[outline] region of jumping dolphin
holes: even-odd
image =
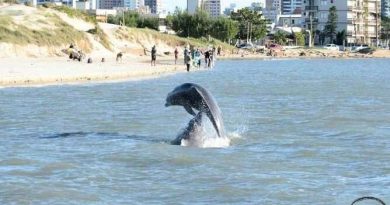
[[[219,137],[225,137],[224,125],[223,124],[221,112],[216,102],[212,96],[207,90],[200,86],[196,84],[192,83],[186,83],[177,87],[171,92],[167,95],[165,107],[176,105],[183,106],[188,113],[196,117],[196,114],[192,108],[196,109],[200,112],[204,112],[208,117],[212,123]]]

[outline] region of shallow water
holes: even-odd
[[[390,204],[390,60],[380,59],[336,60],[220,61],[214,70],[189,74],[185,73],[149,80],[102,84],[52,86],[35,88],[12,88],[0,89],[0,204],[281,204],[349,204],[358,197],[369,195],[378,197]],[[230,147],[206,149],[174,146],[168,144],[191,118],[181,107],[164,108],[165,97],[174,87],[185,82],[195,82],[207,88],[214,96],[219,104],[224,117],[225,126],[232,141]]]

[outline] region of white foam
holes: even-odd
[[[187,140],[183,139],[181,142],[181,146],[191,147],[208,148],[220,148],[229,147],[230,145],[230,139],[227,137],[200,137],[195,140],[191,139],[192,140]]]
[[[204,118],[203,120],[203,124],[202,129],[200,132],[201,137],[199,134],[196,138],[186,139],[182,139],[181,142],[181,146],[191,147],[206,148],[225,148],[230,146],[232,140],[243,138],[243,132],[244,134],[247,130],[248,129],[244,126],[240,126],[239,128],[232,132],[227,132],[226,136],[222,137],[219,137],[216,132],[212,124],[208,118]]]
[[[241,130],[238,130],[233,132],[229,132],[226,137],[219,137],[215,134],[205,134],[202,136],[195,139],[192,139],[188,140],[182,139],[181,144],[181,146],[191,147],[208,148],[225,148],[231,146],[231,141],[237,139],[243,138],[243,136],[241,132]],[[208,132],[203,132],[206,133]]]

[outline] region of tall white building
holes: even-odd
[[[200,9],[206,12],[207,13],[212,17],[216,17],[221,15],[221,0],[187,0],[187,10],[188,12],[193,14],[196,10]]]
[[[336,0],[306,0],[304,14],[306,29],[314,31],[323,31],[327,22],[329,13],[329,8],[335,5],[337,12],[338,20],[337,27],[337,31],[345,30],[346,32],[347,43],[354,43],[375,45],[379,37],[381,21],[380,17],[381,7],[381,0],[342,0],[344,1]]]
[[[221,0],[203,0],[203,7],[204,11],[205,11],[212,17],[217,17],[221,15]]]

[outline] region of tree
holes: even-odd
[[[337,32],[336,37],[336,44],[339,45],[344,45],[344,43],[346,39],[346,33],[345,29],[341,30],[343,31]]]
[[[159,20],[158,18],[150,17],[141,17],[137,19],[137,28],[148,28],[156,30],[160,29],[159,28]]]
[[[330,42],[333,43],[334,39],[335,34],[336,36],[337,27],[337,23],[338,19],[336,7],[334,6],[333,6],[329,8],[329,11],[328,20],[325,26],[324,31],[325,35],[330,38]]]
[[[281,45],[285,45],[287,42],[287,37],[286,33],[280,30],[278,31],[274,34],[274,38],[275,42]]]
[[[185,37],[192,37],[196,38],[207,37],[210,35],[213,37],[223,41],[228,41],[236,36],[238,32],[238,23],[230,18],[222,17],[214,18],[210,17],[207,13],[201,10],[197,11],[195,14],[191,15],[184,11],[184,12],[179,9],[177,9],[174,14],[167,17],[167,22],[170,27],[180,36]]]
[[[243,8],[245,9],[238,10],[238,12],[232,12],[231,17],[234,20],[238,21],[239,25],[239,29],[238,36],[241,39],[246,38],[249,43],[253,38],[258,39],[263,38],[266,34],[266,21],[263,17],[261,13],[257,11],[253,11],[248,8]]]
[[[239,30],[238,25],[239,24],[235,21],[225,17],[219,17],[215,19],[214,20],[210,30],[210,35],[222,41],[226,41],[230,42],[230,40],[236,36]]]
[[[301,32],[295,32],[297,33],[293,33],[293,36],[295,40],[296,44],[296,45],[300,46],[304,46],[305,44],[305,37],[303,33]]]
[[[125,11],[127,12],[117,14],[116,16],[109,15],[107,21],[108,23],[117,24],[123,24],[123,19],[125,22],[125,26],[130,27],[144,28],[148,28],[156,30],[158,30],[159,24],[159,19],[154,17],[146,17],[140,16],[137,12],[129,11]]]
[[[384,16],[382,17],[381,26],[382,26],[381,39],[385,41],[385,45],[389,46],[390,34],[390,18],[388,17],[384,17]]]

